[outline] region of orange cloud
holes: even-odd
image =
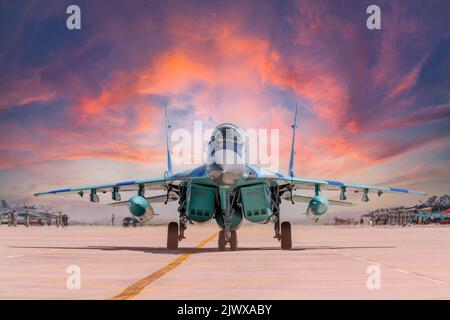
[[[283,134],[289,133],[293,113],[280,105],[282,99],[271,92],[273,88],[288,94],[295,100],[305,101],[305,108],[312,111],[315,128],[298,137],[298,148],[302,150],[297,161],[306,173],[350,171],[357,164],[373,165],[390,157],[389,153],[401,153],[414,147],[410,144],[380,143],[378,147],[374,142],[359,135],[368,130],[362,120],[370,122],[373,118],[362,113],[366,105],[358,105],[359,100],[353,100],[362,88],[362,96],[372,94],[362,85],[365,81],[378,87],[387,82],[391,98],[405,92],[415,84],[421,65],[417,65],[409,74],[394,78],[388,69],[396,67],[398,56],[392,46],[398,39],[398,35],[387,34],[382,40],[382,54],[373,74],[364,57],[365,49],[362,36],[352,22],[324,9],[323,4],[315,2],[294,4],[294,9],[287,22],[293,29],[294,39],[286,39],[289,49],[285,48],[276,41],[274,33],[254,32],[248,27],[251,5],[233,6],[218,15],[205,9],[200,11],[187,10],[185,3],[174,5],[163,21],[165,42],[160,51],[150,47],[143,51],[135,50],[129,56],[133,58],[128,67],[116,68],[100,84],[99,90],[88,90],[78,77],[69,78],[78,98],[70,101],[70,117],[74,124],[69,128],[52,128],[40,127],[39,133],[52,139],[49,145],[26,143],[16,148],[22,150],[35,150],[39,155],[36,159],[70,159],[88,157],[123,159],[146,162],[156,157],[142,141],[148,139],[150,144],[163,139],[162,103],[156,103],[151,98],[170,101],[170,109],[183,112],[183,119],[172,119],[187,126],[192,119],[207,119],[212,123],[231,121],[243,127],[280,128]],[[55,98],[53,87],[41,87],[37,78],[30,83],[43,90],[34,89],[25,97],[20,95],[8,97],[6,104],[15,101],[29,102]],[[114,24],[114,14],[107,10],[103,36],[115,42],[128,44],[127,33]],[[422,112],[409,118],[379,122],[374,121],[373,130],[383,130],[421,123]],[[90,50],[101,38],[98,34],[67,60],[61,58],[56,65],[78,58]],[[149,32],[158,24],[143,20],[130,22]],[[290,138],[282,137],[281,158],[288,159]],[[414,22],[400,25],[409,35],[416,31]],[[436,118],[449,110],[444,107],[430,113]],[[339,46],[345,47],[358,48],[351,52]],[[338,26],[340,31],[339,35],[334,34]],[[46,70],[56,67],[50,64]]]

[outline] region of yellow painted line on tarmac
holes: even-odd
[[[206,239],[201,242],[194,248],[182,254],[176,259],[172,261],[162,268],[142,279],[131,285],[124,290],[119,294],[111,298],[113,300],[127,300],[132,299],[142,292],[147,286],[167,273],[174,269],[180,265],[191,255],[197,250],[201,248],[218,235],[218,232],[216,232],[210,236]]]

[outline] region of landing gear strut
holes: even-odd
[[[230,245],[230,250],[232,251],[236,251],[238,246],[237,235],[236,231],[234,230],[229,231],[231,232],[229,240],[226,240],[226,238],[224,230],[221,230],[219,233],[218,242],[218,246],[220,251],[225,251],[226,244],[229,243]]]
[[[277,216],[275,219],[274,225],[274,229],[275,233],[274,238],[278,240],[281,240],[280,225],[279,219]]]
[[[231,222],[233,211],[231,201],[231,192],[228,187],[222,187],[220,188],[221,210],[222,208],[223,224],[224,224],[223,229],[224,233],[225,241],[228,242],[231,240],[231,232],[232,234],[231,226]]]
[[[188,221],[187,217],[183,215],[183,216],[180,217],[180,223],[178,239],[180,242],[183,239],[185,239],[184,232],[187,228]]]
[[[186,228],[187,230],[187,224],[191,221],[184,215],[180,215],[180,220],[179,224],[175,222],[170,222],[168,226],[167,241],[167,249],[178,249],[178,244],[181,240],[185,239],[185,235],[184,235]]]

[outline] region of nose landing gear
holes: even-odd
[[[230,250],[232,251],[236,251],[238,246],[237,234],[235,230],[231,230],[231,234],[228,240],[227,240],[225,236],[225,233],[222,229],[219,233],[218,242],[219,251],[225,251],[226,244],[229,243],[230,245]]]

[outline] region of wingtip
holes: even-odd
[[[428,196],[428,193],[420,191],[412,190],[408,190],[408,193],[419,195],[424,196]]]

